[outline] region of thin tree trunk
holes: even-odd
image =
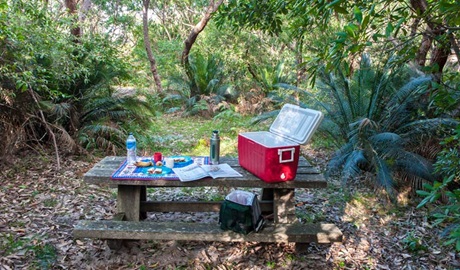
[[[432,44],[432,38],[430,33],[432,29],[428,26],[427,26],[418,50],[415,61],[419,66],[424,67],[426,62],[427,56]]]
[[[74,24],[71,29],[71,34],[75,37],[74,41],[79,43],[79,39],[81,38],[81,27],[80,29],[77,13],[78,13],[77,6],[77,0],[65,0],[65,5],[70,15],[73,16],[73,20]]]
[[[204,15],[198,24],[193,27],[188,37],[184,42],[184,49],[181,58],[181,62],[184,67],[186,73],[192,83],[191,92],[191,96],[195,96],[199,94],[198,93],[197,87],[193,85],[194,80],[192,79],[193,75],[190,70],[189,55],[190,51],[198,36],[204,29],[211,18],[213,13],[217,11],[218,7],[222,4],[224,0],[219,0],[217,1],[211,0],[209,6],[208,6]]]
[[[425,18],[427,25],[416,57],[416,61],[421,67],[425,66],[427,60],[427,56],[431,48],[430,67],[435,68],[431,70],[437,82],[441,82],[444,67],[447,61],[450,51],[452,45],[451,42],[443,42],[444,38],[439,38],[446,34],[446,28],[435,24],[431,20],[430,14],[427,14],[428,6],[427,0],[410,0],[411,5],[417,14],[417,15]]]
[[[148,59],[150,63],[150,69],[155,82],[157,92],[161,92],[163,91],[161,83],[161,80],[157,70],[156,61],[153,55],[153,54],[150,41],[148,27],[148,12],[150,1],[151,0],[143,0],[143,6],[144,4],[143,13],[143,33],[144,43],[147,54]]]
[[[54,147],[55,151],[56,161],[57,170],[61,170],[60,159],[59,150],[55,134],[46,119],[43,112],[40,108],[38,98],[36,97],[36,93],[30,88],[29,87],[29,92],[37,106],[41,121],[42,121],[50,135],[53,142]]]
[[[460,60],[460,49],[456,39],[453,33],[451,32],[450,31],[448,35],[451,43],[451,46],[453,49],[457,58],[457,60]]]

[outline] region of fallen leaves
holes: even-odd
[[[62,172],[56,172],[51,162],[37,158],[28,162],[36,167],[27,171],[19,167],[1,168],[0,173],[0,269],[33,268],[41,263],[48,263],[50,267],[66,269],[268,269],[445,269],[460,267],[459,256],[439,243],[436,229],[430,226],[423,209],[416,210],[411,205],[392,214],[373,192],[362,186],[357,185],[352,193],[345,195],[339,183],[331,182],[327,190],[299,190],[296,194],[296,208],[301,222],[319,222],[334,223],[344,232],[344,242],[327,245],[308,245],[305,250],[296,253],[293,244],[242,243],[151,241],[141,241],[117,251],[110,250],[105,241],[96,239],[73,239],[72,234],[73,227],[79,219],[110,219],[116,211],[116,195],[113,189],[84,184],[82,176],[92,165],[87,162],[74,160],[69,157],[63,164]],[[210,188],[186,189],[149,189],[148,198],[158,200],[194,200],[206,197],[221,197],[229,191]],[[180,219],[192,222],[218,222],[218,213],[149,213],[149,219],[174,220]],[[309,149],[302,149],[320,164],[328,157],[322,153]],[[412,252],[406,248],[409,243],[417,243],[428,249]]]

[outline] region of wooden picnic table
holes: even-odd
[[[112,174],[116,171],[125,159],[125,157],[107,156],[99,162],[84,175],[84,181],[89,184],[113,187],[117,189],[117,213],[112,220],[80,220],[76,225],[73,232],[75,238],[96,238],[118,240],[124,239],[137,240],[187,240],[210,241],[245,241],[264,242],[329,243],[342,241],[342,232],[333,224],[302,224],[297,221],[295,214],[295,189],[304,188],[327,188],[327,183],[318,169],[310,165],[304,158],[300,159],[296,178],[292,181],[276,183],[267,183],[261,180],[240,166],[237,158],[231,158],[223,157],[220,162],[228,164],[243,176],[235,178],[206,178],[194,181],[184,182],[177,180],[117,180],[111,179]],[[262,231],[245,235],[221,230],[219,224],[183,222],[157,222],[145,220],[147,212],[219,212],[221,201],[147,201],[147,187],[157,188],[198,187],[255,188],[262,188],[260,203],[263,214],[272,214],[273,222],[268,222]],[[115,245],[112,240],[112,247],[118,246],[119,242]]]

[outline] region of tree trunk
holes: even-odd
[[[78,13],[77,6],[77,0],[65,0],[65,5],[67,9],[69,14],[73,17],[72,20],[74,24],[73,25],[70,31],[71,31],[71,34],[75,37],[74,42],[79,42],[80,37],[81,39],[81,27],[80,29],[77,13]]]
[[[447,62],[449,56],[451,51],[450,44],[450,42],[441,42],[443,43],[438,43],[434,48],[431,54],[430,66],[434,68],[433,70],[433,74],[436,82],[441,82],[444,67]],[[442,34],[446,34],[444,30]]]
[[[195,96],[198,95],[198,91],[193,79],[193,75],[190,70],[189,55],[190,51],[198,36],[204,29],[211,18],[213,13],[217,11],[218,7],[222,4],[224,0],[216,0],[218,1],[211,0],[209,6],[208,6],[204,15],[198,24],[193,27],[188,37],[184,42],[184,49],[181,58],[181,62],[184,67],[185,71],[187,75],[191,81],[192,85],[191,90],[191,96]]]
[[[157,92],[162,92],[163,90],[162,88],[160,76],[159,76],[157,68],[156,63],[151,47],[148,28],[148,12],[150,1],[151,0],[143,0],[143,6],[144,4],[143,13],[143,33],[144,43],[150,65],[151,72],[155,82]]]
[[[424,67],[426,62],[427,56],[432,44],[432,38],[430,34],[427,34],[432,31],[430,31],[430,27],[428,26],[427,26],[418,50],[415,60],[416,62],[420,67]]]
[[[419,66],[425,66],[426,64],[428,54],[431,48],[431,57],[429,65],[432,69],[431,73],[433,74],[436,81],[441,82],[443,70],[448,58],[450,51],[452,45],[450,41],[442,41],[447,39],[442,37],[447,34],[445,27],[437,25],[432,21],[429,13],[427,13],[428,8],[428,4],[427,0],[410,0],[411,5],[419,17],[423,17],[427,24],[425,31],[424,31],[422,40],[415,60]]]

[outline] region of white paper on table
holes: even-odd
[[[180,168],[174,168],[173,171],[179,178],[183,182],[192,181],[197,180],[208,177],[212,177],[213,179],[217,178],[234,177],[242,177],[242,175],[232,168],[227,164],[211,165],[199,165],[193,162],[193,164]]]

